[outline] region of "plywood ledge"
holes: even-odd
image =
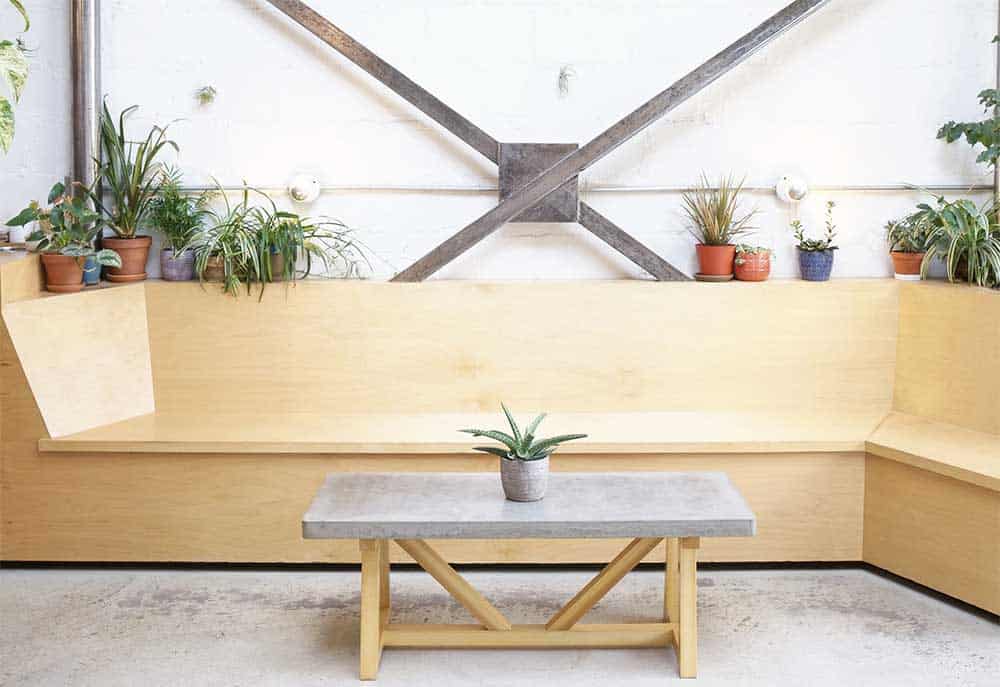
[[[470,454],[475,446],[492,443],[458,432],[460,428],[501,426],[498,414],[436,413],[390,414],[385,413],[343,414],[276,413],[268,415],[203,413],[186,414],[158,412],[66,436],[38,441],[42,452],[237,454]],[[582,455],[607,454],[789,453],[865,451],[865,440],[881,419],[880,413],[833,413],[816,414],[689,412],[638,412],[630,413],[553,413],[545,422],[545,436],[584,431],[589,438],[563,446],[562,452]]]
[[[903,413],[892,412],[880,425],[866,443],[868,453],[893,460],[995,491],[1000,491],[1000,436],[980,432]]]

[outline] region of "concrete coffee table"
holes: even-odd
[[[303,537],[311,539],[359,539],[362,565],[360,679],[375,680],[383,647],[460,648],[602,648],[675,647],[681,677],[695,677],[697,668],[696,559],[701,537],[753,536],[756,517],[724,473],[552,473],[546,499],[530,504],[504,500],[497,474],[441,473],[342,473],[329,475],[303,519]],[[513,625],[424,541],[430,539],[612,538],[634,537],[629,545],[544,625]],[[392,539],[451,594],[480,622],[476,625],[390,624],[388,543]],[[667,557],[663,622],[628,624],[579,624],[578,620],[664,539]]]

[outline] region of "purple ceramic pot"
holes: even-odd
[[[195,263],[194,255],[192,251],[186,251],[175,257],[173,249],[166,248],[161,250],[160,256],[161,276],[163,280],[174,281],[189,281],[194,279]]]

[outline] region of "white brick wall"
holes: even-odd
[[[997,0],[833,0],[829,6],[587,172],[584,183],[632,187],[688,185],[704,170],[712,176],[732,171],[756,186],[771,185],[785,170],[801,170],[814,184],[857,185],[913,183],[969,185],[991,181],[967,146],[937,143],[933,136],[943,120],[978,116],[975,95],[995,81],[995,61],[989,42],[995,32]],[[297,170],[313,172],[327,185],[479,186],[495,183],[496,168],[261,0],[103,0],[103,85],[115,108],[141,103],[141,125],[180,119],[172,130],[182,149],[180,161],[193,184],[215,176],[227,184],[282,185]],[[785,0],[443,0],[346,2],[312,0],[313,7],[500,140],[583,143],[785,4]],[[388,277],[496,203],[489,193],[397,192],[326,193],[309,211],[337,216],[356,227],[377,256],[377,277]],[[439,273],[446,278],[596,278],[641,276],[641,272],[574,225],[513,225],[505,228]],[[825,200],[836,199],[842,238],[836,276],[887,276],[891,269],[880,234],[885,220],[907,211],[920,196],[912,192],[816,192],[802,205],[801,216],[819,232]],[[585,199],[687,272],[694,269],[693,249],[680,216],[677,193],[585,193]],[[26,178],[59,166],[65,154],[68,102],[43,82],[65,79],[64,64],[48,79],[37,69],[21,112],[48,118],[61,132],[48,143],[40,127],[22,128],[15,156]],[[747,196],[761,211],[759,241],[777,249],[777,276],[797,275],[786,207],[768,193]],[[0,209],[17,208],[29,183],[19,181],[14,190],[0,189]],[[192,93],[208,83],[219,89],[217,103],[202,109]],[[576,70],[568,97],[560,97],[556,78],[565,64]],[[38,55],[46,51],[66,48],[48,39]]]

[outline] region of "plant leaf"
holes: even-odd
[[[497,456],[501,458],[509,458],[509,452],[502,449],[498,447],[475,447],[474,450],[491,454]]]
[[[121,260],[119,254],[115,251],[108,249],[103,249],[96,252],[95,257],[98,264],[108,267],[121,267]]]
[[[501,402],[501,406],[512,430],[514,438],[519,447],[523,444],[523,438],[516,422],[511,413],[505,405],[505,404]]]
[[[10,0],[11,3],[16,10],[20,13],[24,20],[25,24],[23,31],[27,32],[30,28],[30,20],[26,10],[24,6],[20,0]]]
[[[490,430],[464,429],[461,432],[467,433],[477,437],[486,437],[502,443],[512,451],[516,452],[518,447],[513,437],[503,432]]]
[[[15,122],[13,109],[10,102],[4,97],[0,95],[0,148],[4,153],[8,152],[13,139]]]
[[[29,207],[24,209],[16,216],[7,221],[6,226],[19,227],[24,226],[29,223],[38,219],[38,208]]]
[[[0,74],[8,85],[14,97],[15,102],[19,101],[28,76],[28,61],[23,49],[13,41],[0,41]]]
[[[529,448],[529,453],[533,455],[543,451],[547,449],[556,447],[560,443],[578,439],[586,438],[587,434],[570,434],[566,435],[561,435],[542,440],[537,442]]]
[[[540,424],[545,418],[548,415],[545,413],[541,413],[528,425],[525,431],[525,437],[530,436],[533,438],[535,432]],[[528,441],[529,445],[532,442]]]

